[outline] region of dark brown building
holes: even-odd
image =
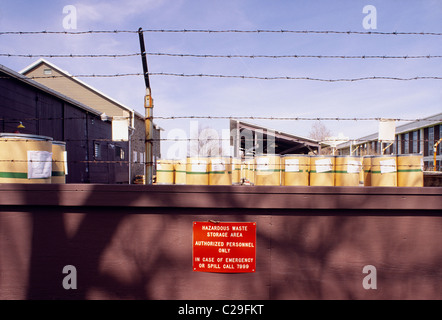
[[[46,136],[50,137],[57,141],[65,141],[66,145],[68,168],[67,183],[129,183],[128,156],[129,152],[127,142],[112,142],[112,123],[108,121],[102,121],[100,112],[24,76],[0,64],[0,132],[12,133],[18,130],[22,133]],[[25,128],[17,129],[21,121]]]
[[[101,91],[78,79],[56,65],[44,59],[39,59],[19,72],[41,84],[96,110],[107,117],[111,121],[120,120],[127,121],[128,131],[128,136],[127,140],[129,152],[125,156],[126,160],[130,163],[129,170],[129,183],[133,181],[136,175],[144,175],[146,158],[145,153],[145,117],[131,108],[112,98]],[[160,150],[160,131],[163,130],[154,124],[153,133],[153,160],[161,157]]]

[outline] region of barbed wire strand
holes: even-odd
[[[207,143],[221,141],[231,141],[231,137],[227,138],[219,137],[208,137],[203,139],[199,138],[152,138],[147,140],[143,138],[131,138],[130,141],[133,142],[147,142],[145,141],[156,142],[164,141],[173,142],[198,141],[203,143]],[[64,139],[63,142],[108,142],[114,144],[124,143],[129,141],[122,141],[114,140],[111,138],[92,138],[88,139]],[[332,140],[329,141],[342,143],[353,142],[364,144],[370,144],[374,142],[378,142],[378,139],[357,138],[359,139],[338,140],[340,139]],[[301,143],[307,140],[311,141],[315,141],[321,143],[330,140],[318,141],[312,138],[302,138],[300,137],[296,139],[291,138],[290,140],[296,142]],[[262,139],[248,138],[240,134],[241,138],[240,141],[245,142],[263,141],[267,139]],[[16,143],[17,139],[12,138],[8,137],[0,137],[0,141],[3,143]],[[412,143],[414,142],[425,143],[429,142],[433,144],[438,140],[432,140],[426,139],[408,140]],[[21,139],[18,141],[25,142],[31,142],[36,141],[31,139]]]
[[[222,30],[200,29],[142,29],[141,32],[146,33],[206,33],[210,34],[225,33],[250,33],[263,34],[267,33],[274,34],[327,34],[350,35],[387,35],[400,36],[404,35],[423,36],[442,36],[442,32],[404,32],[394,31],[390,32],[374,31],[349,31],[327,30],[272,30],[266,29],[250,30],[228,29]],[[4,31],[0,32],[0,35],[51,35],[56,34],[73,35],[98,34],[139,33],[139,30],[98,30],[76,31],[50,31],[44,30],[42,31]]]
[[[400,122],[442,122],[442,118],[431,119],[423,118],[397,118],[375,117],[293,117],[285,116],[287,117],[267,116],[217,116],[195,115],[185,115],[183,116],[155,116],[141,119],[162,120],[193,119],[223,120],[264,120],[287,121],[386,121],[384,120]],[[4,123],[12,123],[28,121],[42,121],[65,120],[86,120],[86,116],[82,117],[41,117],[7,118],[0,118]],[[128,116],[118,116],[118,119],[132,119]]]
[[[415,59],[437,59],[442,58],[442,55],[305,55],[301,54],[285,55],[265,55],[255,54],[249,55],[227,54],[202,54],[180,53],[147,52],[146,52],[146,55],[155,56],[182,57],[181,58],[189,57],[192,58],[223,58],[227,59],[242,58],[256,59],[257,58],[280,59],[290,59],[288,58],[297,59],[305,58],[328,59],[359,59],[363,60],[367,59],[396,59],[400,60]],[[114,54],[22,54],[0,53],[0,56],[5,57],[36,58],[40,57],[47,58],[121,58],[139,56],[142,54],[140,53]]]
[[[303,80],[308,81],[331,82],[353,82],[371,80],[384,80],[405,81],[428,80],[442,80],[442,76],[424,76],[404,77],[382,76],[371,76],[352,78],[337,78],[331,79],[310,77],[306,76],[258,76],[236,75],[210,74],[190,74],[178,73],[156,72],[149,72],[149,76],[171,76],[175,77],[200,78],[215,78],[238,79],[270,80]],[[109,78],[135,76],[144,76],[144,73],[123,73],[119,74],[86,74],[70,75],[71,78]],[[46,78],[63,78],[67,75],[54,75],[50,76],[39,76],[25,77],[31,80]],[[1,78],[12,78],[7,76],[2,76]]]

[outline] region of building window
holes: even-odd
[[[423,139],[421,136],[421,138],[423,141],[423,154],[424,156],[428,156],[428,144],[429,146],[428,139],[428,134],[429,130],[428,128],[424,128],[423,133]]]
[[[434,140],[434,127],[430,127],[429,129],[428,127],[428,154],[431,155],[433,154],[433,147],[435,143]]]
[[[98,160],[101,159],[101,147],[99,143],[95,142],[94,145],[94,159]]]
[[[406,133],[403,135],[404,139],[404,147],[403,154],[408,154],[409,152],[409,133]]]
[[[439,138],[442,138],[442,125],[439,125]],[[439,150],[439,154],[441,154],[442,156],[442,141],[438,146]]]
[[[43,70],[44,75],[51,75],[52,73],[52,69],[46,68]]]
[[[412,150],[413,153],[419,153],[418,144],[419,146],[418,142],[419,144],[418,138],[419,140],[418,135],[418,131],[414,131],[413,133],[412,131],[412,139],[413,143]]]
[[[374,155],[375,154],[377,153],[377,148],[376,150],[377,144],[376,146],[376,141],[372,141],[371,148],[371,149]]]
[[[115,149],[116,154],[115,152],[116,159],[117,158],[121,159],[119,160],[124,160],[125,158],[125,153],[122,147],[116,146]]]

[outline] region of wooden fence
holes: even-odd
[[[165,186],[73,184],[57,185],[3,184],[0,188],[0,299],[152,299],[156,300],[231,299],[251,300],[328,299],[442,299],[442,187],[409,188],[381,187],[277,187],[255,186]],[[232,222],[256,222],[256,272],[241,274],[195,272],[192,267],[192,223],[209,220]],[[70,279],[71,287],[65,288],[70,266],[75,268],[75,278]]]

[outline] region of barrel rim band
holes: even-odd
[[[397,173],[397,171],[385,172],[378,171],[372,170],[371,173],[374,174],[392,174]]]
[[[4,178],[21,179],[26,179],[28,178],[27,173],[19,172],[0,172],[0,178]]]
[[[230,174],[233,172],[229,171],[209,171],[209,174]]]

